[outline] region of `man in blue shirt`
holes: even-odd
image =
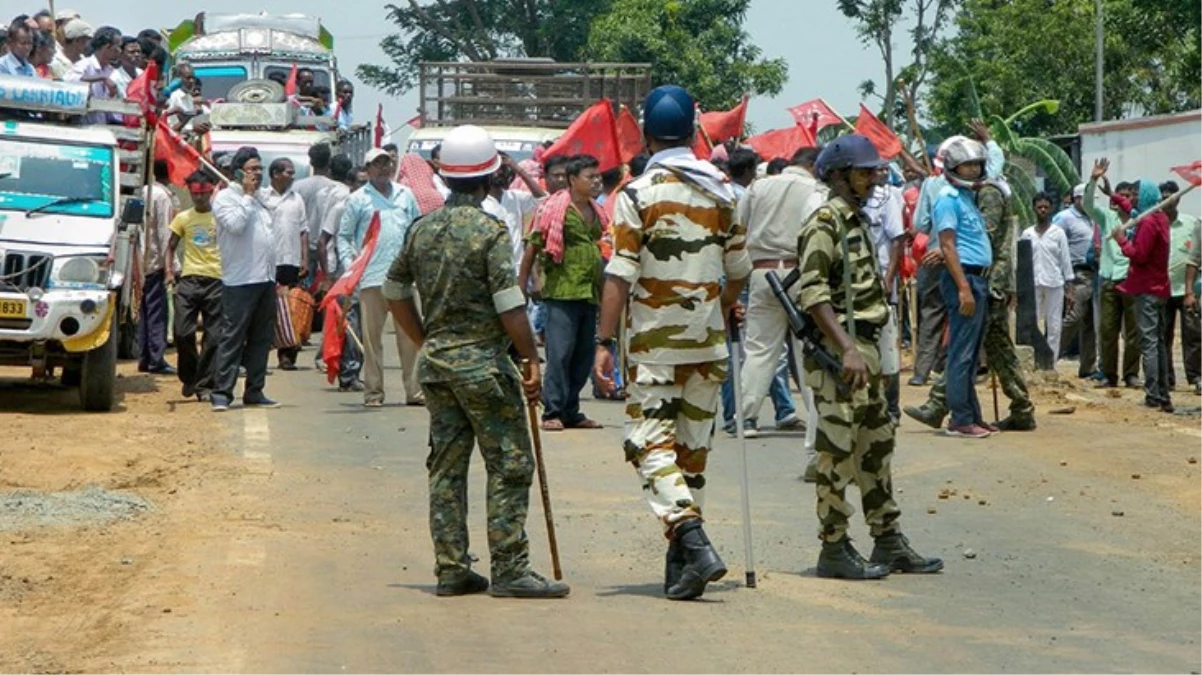
[[[0,75],[5,75],[29,77],[36,77],[35,69],[29,60],[33,47],[32,29],[26,24],[17,22],[12,24],[7,31],[7,41],[8,53],[0,58]]]
[[[992,251],[983,217],[975,203],[975,192],[985,179],[987,155],[986,147],[978,141],[959,138],[947,148],[944,165],[948,185],[940,189],[932,206],[932,229],[936,236],[946,264],[940,280],[940,288],[949,320],[949,342],[945,372],[947,404],[953,414],[946,435],[973,438],[986,438],[998,429],[984,422],[974,386],[989,299],[988,270],[992,263]]]

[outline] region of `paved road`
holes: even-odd
[[[392,406],[370,412],[359,407],[359,396],[331,391],[313,371],[272,375],[267,392],[288,405],[276,411],[233,411],[225,417],[232,445],[255,470],[235,490],[241,515],[257,525],[209,542],[192,570],[207,593],[175,639],[199,645],[182,664],[240,671],[753,672],[893,672],[1200,671],[1200,528],[1198,466],[1185,461],[1200,445],[1195,428],[1126,424],[1115,412],[1041,417],[1041,431],[969,443],[938,438],[909,424],[901,429],[894,474],[906,532],[919,550],[946,559],[946,572],[936,576],[895,576],[881,582],[841,582],[815,578],[812,570],[818,551],[813,488],[800,482],[800,435],[771,435],[749,442],[758,589],[744,589],[736,442],[722,437],[711,460],[707,528],[732,571],[697,603],[671,603],[661,598],[663,540],[620,449],[621,405],[590,401],[586,409],[608,428],[546,435],[545,444],[561,549],[573,596],[565,601],[531,602],[434,597],[424,469],[428,417],[423,409]],[[488,571],[483,506],[483,465],[473,464],[471,529],[480,570]],[[535,564],[549,572],[545,533],[535,491],[529,527]],[[858,515],[853,532],[866,554],[872,544]],[[396,399],[401,372],[387,370],[390,393]]]

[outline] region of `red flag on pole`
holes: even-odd
[[[819,130],[827,126],[841,124],[844,120],[821,98],[816,98],[787,109],[799,125],[803,126],[815,134]]]
[[[707,140],[705,136],[699,129],[695,135],[695,141],[692,148],[694,155],[699,159],[709,161],[713,152],[713,146]]]
[[[746,94],[736,107],[728,111],[703,112],[700,116],[700,122],[710,140],[714,143],[721,143],[731,139],[737,139],[742,138],[748,100]]]
[[[378,239],[380,224],[380,213],[376,210],[365,234],[362,250],[346,272],[328,291],[320,306],[320,310],[324,312],[322,358],[327,367],[326,371],[328,383],[333,383],[338,376],[340,369],[340,363],[346,337],[346,332],[350,330],[344,317],[340,301],[342,297],[352,295],[358,286],[368,263],[374,253]]]
[[[557,155],[568,156],[586,154],[595,157],[599,163],[598,171],[603,172],[618,167],[623,163],[620,156],[617,126],[611,102],[607,99],[603,99],[582,113],[543,155],[544,159]]]
[[[381,102],[378,106],[376,120],[374,128],[374,147],[377,148],[381,147],[383,143],[384,131],[383,106]]]
[[[883,159],[890,159],[900,154],[903,149],[902,142],[892,130],[861,104],[860,113],[855,125],[855,131],[869,139],[877,149]]]
[[[158,120],[154,142],[154,154],[156,160],[166,160],[169,167],[170,183],[182,187],[186,186],[186,179],[193,173],[201,168],[202,164],[200,155],[195,148],[188,144],[172,130],[165,120]]]
[[[156,61],[150,61],[146,69],[129,84],[126,91],[126,100],[138,104],[145,119],[148,127],[152,127],[158,122],[155,115],[156,101],[155,87],[159,76],[158,67]]]
[[[629,109],[623,106],[617,120],[617,130],[621,160],[623,164],[629,163],[631,159],[643,151],[644,143],[641,130],[637,121]]]
[[[780,158],[788,160],[800,149],[806,147],[814,147],[818,144],[815,139],[807,129],[799,124],[792,127],[773,130],[747,138],[746,143],[751,146],[764,161]]]
[[[1171,170],[1179,176],[1194,186],[1202,186],[1202,160],[1198,160],[1189,165],[1173,167]]]
[[[413,127],[415,129],[422,129],[422,115],[418,114],[405,122],[405,125]]]
[[[286,81],[284,89],[287,96],[290,99],[294,98],[298,92],[298,86],[297,82],[298,70],[297,64],[292,64],[289,76]]]

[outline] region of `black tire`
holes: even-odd
[[[117,357],[117,348],[119,329],[117,318],[113,317],[109,338],[105,344],[84,354],[79,387],[81,403],[84,410],[91,412],[107,412],[112,410],[115,402],[115,393]]]
[[[79,387],[82,381],[82,360],[67,364],[63,366],[61,377],[61,384],[66,387]]]
[[[242,103],[281,103],[287,100],[284,87],[277,82],[267,79],[256,79],[238,83],[231,87],[226,97],[226,101]]]

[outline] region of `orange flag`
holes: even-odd
[[[603,99],[582,113],[543,155],[544,159],[554,156],[571,156],[583,154],[591,155],[599,161],[598,171],[603,172],[618,167],[623,163],[620,153],[617,126],[611,102],[607,99]]]
[[[698,159],[709,160],[713,151],[713,146],[707,140],[704,134],[699,129],[695,135],[695,141],[692,149],[694,154]]]
[[[755,135],[747,139],[746,143],[751,146],[764,161],[780,158],[788,160],[800,149],[806,147],[814,147],[818,144],[812,134],[804,127],[800,125],[794,125],[793,127],[778,129]]]
[[[631,159],[643,151],[644,143],[641,130],[636,119],[627,107],[623,107],[617,119],[617,132],[622,164],[629,163]]]
[[[827,126],[841,124],[843,120],[821,97],[797,105],[787,109],[799,125],[805,127],[814,133]]]
[[[742,138],[745,118],[747,109],[748,97],[745,95],[737,106],[731,110],[727,111],[703,112],[700,117],[700,122],[710,140],[715,143],[722,143],[727,140]]]
[[[182,187],[186,186],[186,179],[193,173],[202,167],[201,157],[197,150],[188,144],[172,130],[165,120],[159,119],[157,124],[154,142],[154,154],[156,160],[167,160],[169,168],[170,182],[175,185]]]
[[[1172,171],[1194,186],[1202,186],[1202,160],[1198,160],[1189,165],[1180,166],[1176,167],[1172,167]]]
[[[156,104],[156,95],[155,88],[157,84],[159,73],[156,61],[150,61],[146,69],[129,84],[126,91],[126,100],[138,104],[145,119],[148,127],[156,124],[155,112]],[[137,126],[135,120],[133,126]]]
[[[339,375],[341,358],[344,347],[346,330],[353,330],[347,326],[339,300],[344,296],[349,296],[356,291],[367,265],[375,251],[380,229],[380,211],[375,211],[365,234],[361,252],[348,269],[328,291],[319,308],[324,313],[323,322],[323,332],[322,359],[327,367],[327,381],[332,384]]]
[[[297,84],[298,69],[297,65],[294,63],[291,68],[289,76],[286,81],[285,86],[285,94],[290,99],[296,96],[298,92],[298,82]]]
[[[902,142],[892,130],[861,104],[860,113],[855,125],[855,131],[869,139],[877,149],[882,159],[890,159],[900,154],[903,149]]]

